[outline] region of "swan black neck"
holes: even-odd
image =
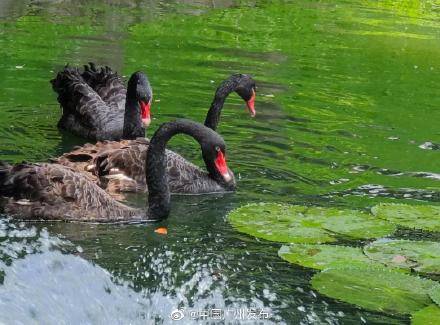
[[[202,152],[206,143],[224,145],[222,138],[213,131],[198,123],[188,120],[180,119],[175,121],[163,124],[155,133],[151,139],[147,153],[146,166],[146,178],[148,189],[148,197],[149,207],[147,215],[147,219],[152,220],[160,220],[166,218],[170,211],[170,196],[166,166],[167,160],[165,152],[167,142],[174,136],[178,134],[186,134],[193,137],[202,146]]]
[[[220,121],[221,110],[222,110],[225,101],[229,94],[235,90],[239,83],[239,75],[233,75],[227,79],[223,81],[217,89],[212,103],[206,117],[204,125],[215,131]]]
[[[144,73],[140,71],[133,73],[128,82],[125,106],[123,132],[122,139],[134,139],[145,136],[145,129],[142,122],[140,102],[142,101],[146,103],[150,102],[152,95],[152,91],[148,79]]]
[[[127,94],[125,106],[124,119],[123,132],[122,139],[133,140],[137,138],[145,136],[145,129],[142,124],[140,107],[140,103],[137,99],[136,94],[133,94],[127,90]]]

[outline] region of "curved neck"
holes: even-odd
[[[141,116],[140,105],[137,99],[136,90],[128,88],[127,91],[124,116],[123,131],[122,139],[132,140],[141,137],[145,137],[145,129],[142,124]]]
[[[189,120],[182,119],[163,124],[155,133],[151,139],[147,152],[146,167],[146,180],[148,188],[148,202],[149,206],[147,215],[147,219],[152,220],[160,220],[166,218],[170,211],[170,195],[166,168],[167,160],[165,152],[166,145],[173,136],[183,133],[191,136],[195,139],[202,145],[202,141],[206,138],[212,137],[214,132],[200,124]]]
[[[204,125],[215,131],[220,121],[221,110],[222,110],[225,101],[229,94],[234,91],[238,84],[237,80],[232,76],[224,81],[222,83],[217,89],[212,103],[206,117]]]

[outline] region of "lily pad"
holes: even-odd
[[[329,267],[338,267],[349,265],[363,265],[371,263],[374,263],[364,255],[361,249],[352,247],[332,245],[320,245],[298,244],[294,244],[290,245],[283,245],[280,249],[278,253],[281,258],[291,263],[314,269],[322,270]]]
[[[389,204],[385,203],[374,206],[372,209],[372,213],[378,217],[389,221],[405,227],[424,230],[440,232],[440,206],[426,205]]]
[[[440,243],[427,241],[392,240],[388,240],[379,240],[364,247],[364,253],[370,258],[386,265],[405,269],[409,269],[424,273],[435,274],[440,274]]]
[[[354,210],[330,208],[313,207],[306,210],[306,216],[315,220],[321,220],[323,228],[329,231],[354,238],[361,239],[375,238],[387,236],[395,231],[395,225],[358,210]]]
[[[439,306],[440,306],[440,284],[432,288],[432,289],[429,294],[432,300]]]
[[[369,267],[357,267],[335,268],[327,269],[315,275],[311,281],[313,288],[325,295],[348,303],[354,304],[366,309],[394,314],[411,314],[431,304],[432,302],[428,293],[435,284],[433,280],[423,279],[405,274],[381,267],[367,266]]]
[[[327,231],[321,228],[319,223],[315,222],[304,215],[307,207],[266,203],[260,203],[258,204],[250,204],[239,208],[231,212],[228,217],[229,220],[238,231],[261,238],[268,240],[280,242],[314,243],[325,242],[331,242],[335,240]]]
[[[259,203],[257,204],[250,204],[239,208],[233,211],[229,214],[228,219],[237,230],[244,233],[268,240],[280,242],[301,243],[326,243],[335,241],[337,236],[343,236],[351,238],[373,238],[382,237],[391,234],[395,229],[394,225],[383,220],[379,220],[368,214],[354,210],[341,210],[332,208],[328,209],[322,208],[309,208],[304,206],[286,205],[270,203]]]
[[[434,304],[432,304],[414,313],[413,314],[411,318],[411,324],[414,325],[436,325],[440,324],[440,307]]]

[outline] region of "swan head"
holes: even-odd
[[[255,107],[254,106],[256,94],[256,86],[255,82],[252,77],[246,74],[237,74],[233,76],[237,81],[237,85],[235,89],[236,93],[246,102],[246,105],[252,117],[256,115]]]
[[[202,143],[202,154],[208,171],[211,177],[220,184],[229,189],[235,189],[235,178],[233,172],[228,168],[226,158],[226,151],[225,144],[222,139],[218,137],[222,141],[217,141],[214,139],[208,139],[207,143]]]
[[[151,116],[150,111],[153,94],[151,86],[147,77],[143,72],[139,71],[133,73],[129,80],[128,85],[127,92],[131,91],[138,102],[140,109],[140,116],[142,123],[143,127],[148,127],[151,122]]]

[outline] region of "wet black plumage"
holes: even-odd
[[[53,89],[58,95],[58,101],[62,109],[62,116],[58,124],[60,128],[65,129],[85,138],[96,140],[119,140],[123,137],[133,139],[144,136],[145,131],[140,118],[140,101],[151,102],[152,92],[148,79],[144,73],[136,72],[131,76],[126,90],[120,77],[108,67],[96,69],[95,65],[91,64],[82,72],[77,68],[66,67],[51,81]]]

